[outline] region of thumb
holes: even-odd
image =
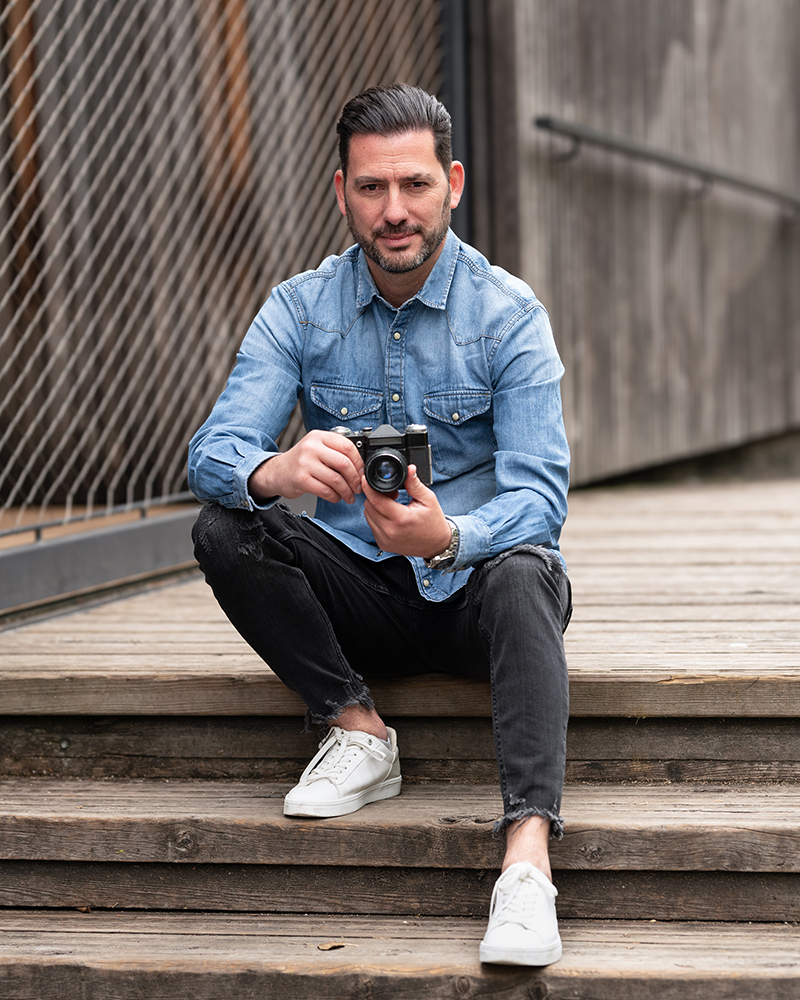
[[[407,478],[404,487],[407,493],[416,500],[420,500],[430,493],[429,489],[422,483],[417,474],[417,469],[415,465],[409,465]]]

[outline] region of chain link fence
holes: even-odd
[[[348,97],[372,84],[402,79],[435,92],[441,87],[440,2],[433,0],[43,0],[6,0],[0,11],[0,535],[34,523],[59,522],[184,498],[187,439],[207,414],[227,378],[236,349],[250,321],[275,283],[345,248],[351,241],[333,198],[332,175],[337,165],[335,120]],[[293,437],[302,430],[295,416],[284,436]]]

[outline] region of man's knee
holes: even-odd
[[[238,533],[237,516],[240,511],[230,509],[215,503],[207,503],[202,508],[192,529],[192,538],[195,548],[195,554],[199,561],[202,556],[209,556],[224,548],[230,539]]]
[[[272,511],[252,511],[236,508],[228,508],[215,503],[208,503],[201,509],[192,531],[195,556],[203,569],[210,564],[221,565],[235,563],[248,558],[259,561],[263,558],[264,544],[270,535],[270,523],[272,519]]]
[[[485,565],[484,603],[494,603],[512,613],[516,607],[523,616],[529,614],[532,603],[542,608],[551,607],[560,614],[565,629],[571,613],[571,591],[568,577],[557,554],[545,547],[526,545],[508,550]]]

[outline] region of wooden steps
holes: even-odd
[[[303,732],[299,717],[59,716],[0,716],[1,772],[7,777],[109,778],[225,779],[293,782],[317,748],[317,736]],[[694,781],[714,783],[760,781],[800,782],[800,718],[607,718],[572,718],[567,739],[567,782]],[[488,784],[498,780],[489,718],[387,716],[387,721],[401,733],[404,782],[437,781]]]
[[[377,704],[399,734],[404,780],[403,795],[334,821],[283,818],[282,796],[315,750],[316,738],[302,732],[302,707],[232,632],[202,581],[196,580],[0,633],[0,996],[148,997],[486,996],[552,998],[782,998],[800,993],[800,482],[725,487],[603,490],[574,494],[565,543],[577,608],[566,638],[571,681],[564,839],[552,851],[566,954],[546,971],[480,967],[476,954],[502,849],[490,830],[500,811],[487,685],[434,675],[372,686]],[[331,940],[345,947],[320,951]]]
[[[373,1000],[494,996],[509,1000],[590,997],[594,1000],[633,1000],[701,996],[706,1000],[796,1000],[800,984],[796,929],[788,926],[584,921],[563,921],[564,959],[544,970],[479,965],[476,954],[484,923],[476,920],[341,917],[313,918],[260,915],[54,913],[50,915],[11,911],[0,916],[0,986],[4,1000],[29,1000],[43,996],[42,983],[57,982],[63,987],[60,996],[144,1000],[163,997],[190,997],[194,1000],[268,997],[340,1000],[344,997],[368,997]]]
[[[272,864],[364,865],[415,867],[497,868],[502,857],[501,842],[490,831],[503,806],[496,786],[421,784],[408,788],[399,796],[350,815],[326,820],[284,817],[281,806],[289,786],[263,783],[158,781],[94,782],[27,779],[0,783],[0,857],[7,859]],[[722,870],[800,872],[800,797],[795,786],[729,785],[620,786],[607,784],[567,786],[562,809],[571,819],[563,840],[552,847],[553,868],[581,869]]]
[[[401,796],[334,820],[305,820],[283,817],[282,801],[289,785],[233,782],[139,781],[112,782],[27,779],[0,782],[0,906],[108,906],[114,905],[150,909],[187,902],[187,866],[206,866],[202,892],[191,890],[192,908],[217,909],[222,899],[232,909],[260,910],[266,897],[279,912],[329,912],[335,895],[337,913],[460,915],[485,913],[502,850],[490,831],[502,806],[495,786],[422,783],[405,789]],[[623,786],[606,784],[567,786],[563,809],[571,818],[565,836],[551,851],[556,884],[564,889],[570,915],[597,916],[599,886],[621,883],[595,877],[609,871],[636,878],[635,917],[651,919],[664,914],[664,902],[680,885],[681,916],[697,919],[800,920],[800,799],[795,788],[766,789],[759,785]],[[619,890],[605,902],[604,917],[618,916]],[[229,905],[231,868],[242,895],[238,905]],[[709,872],[729,872],[719,887]]]

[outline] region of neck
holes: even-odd
[[[386,271],[368,257],[367,263],[377,288],[381,295],[390,305],[397,308],[418,293],[423,286],[429,275],[444,246],[444,239],[434,252],[423,264],[409,272],[395,273]]]

